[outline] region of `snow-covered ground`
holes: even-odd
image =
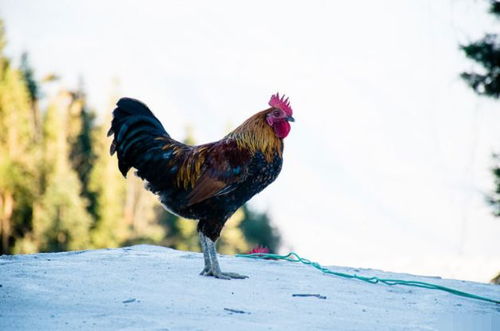
[[[255,260],[226,256],[220,258],[223,270],[246,274],[251,278],[243,280],[220,280],[197,275],[203,266],[202,254],[174,250],[155,246],[142,245],[125,248],[28,255],[0,256],[0,330],[110,330],[114,329],[165,330],[500,330],[500,305],[459,297],[445,292],[400,286],[374,285],[363,282],[326,275],[308,266],[283,261]],[[500,286],[479,283],[383,272],[379,270],[330,267],[335,271],[388,278],[425,281],[500,300]],[[319,296],[294,296],[294,294],[319,294]]]

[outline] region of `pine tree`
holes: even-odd
[[[495,161],[496,165],[493,167],[492,172],[495,178],[495,187],[496,187],[493,193],[488,197],[488,201],[491,205],[493,209],[493,213],[496,217],[500,217],[500,155],[496,154],[493,155],[493,160]]]
[[[33,183],[35,169],[32,157],[34,129],[31,112],[30,96],[22,74],[18,69],[12,67],[9,59],[3,55],[3,50],[6,43],[3,22],[0,20],[0,235],[0,253],[11,253],[17,239],[21,237],[24,231],[31,227],[32,203],[34,194]]]
[[[32,117],[34,128],[33,137],[35,143],[39,143],[41,135],[41,126],[40,113],[39,109],[38,102],[40,95],[40,89],[39,84],[35,79],[34,69],[32,67],[30,63],[28,53],[22,53],[21,60],[20,71],[21,71],[24,81],[29,93],[30,101],[31,105]]]
[[[464,72],[460,75],[466,82],[478,95],[490,97],[496,99],[500,98],[500,39],[499,35],[489,33],[479,40],[466,45],[461,45],[460,47],[467,57],[479,64],[481,68],[478,72]],[[495,184],[496,188],[487,201],[491,204],[495,216],[500,217],[500,159],[498,155],[493,156],[494,165],[492,172],[495,178]],[[490,13],[500,19],[500,1],[496,0],[489,0],[490,4]]]
[[[110,140],[106,135],[111,118],[110,112],[102,125],[98,126],[93,130],[92,141],[92,145],[95,151],[96,158],[90,173],[88,189],[93,197],[92,208],[92,213],[95,217],[93,226],[90,233],[92,246],[96,248],[109,247],[116,247],[123,243],[127,239],[130,234],[127,225],[124,221],[124,211],[126,187],[126,181],[124,181],[116,165],[116,156],[111,157],[109,153]]]
[[[500,97],[500,37],[496,34],[488,33],[481,39],[466,45],[461,45],[460,47],[467,57],[479,64],[481,68],[479,71],[464,72],[460,75],[477,94],[490,97],[497,99]],[[500,1],[496,0],[489,0],[490,4],[490,13],[500,19]]]
[[[93,201],[94,198],[88,188],[89,182],[89,178],[92,167],[95,160],[95,154],[92,143],[92,133],[94,129],[94,125],[95,115],[93,111],[89,109],[86,99],[86,94],[84,90],[83,78],[80,78],[78,90],[72,94],[73,96],[71,104],[68,109],[69,113],[67,119],[68,134],[67,138],[70,146],[70,156],[71,165],[78,175],[82,186],[82,190],[81,195],[88,200]],[[89,210],[92,214],[92,205],[89,205]]]
[[[24,52],[21,56],[20,70],[22,74],[24,80],[29,93],[30,100],[33,103],[38,99],[39,95],[39,87],[34,77],[34,71],[29,62],[29,58],[28,53]]]
[[[89,243],[89,228],[91,224],[91,218],[86,209],[86,201],[80,196],[81,186],[78,176],[69,161],[70,147],[68,143],[68,130],[67,123],[70,107],[73,101],[73,96],[68,92],[62,92],[50,103],[43,120],[43,136],[42,185],[43,191],[41,195],[38,207],[33,217],[33,237],[41,251],[56,251],[80,249],[88,247]]]

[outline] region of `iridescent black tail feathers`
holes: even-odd
[[[170,137],[158,119],[153,114],[146,105],[137,100],[129,98],[122,98],[117,102],[117,107],[113,112],[113,118],[111,127],[107,136],[114,135],[114,138],[110,148],[110,154],[112,155],[117,152],[120,170],[124,177],[132,166],[138,169],[154,166],[156,158],[161,158],[163,154],[161,149],[164,142],[158,141],[158,137]]]

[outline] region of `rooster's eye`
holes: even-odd
[[[273,115],[277,117],[280,116],[280,111],[276,110],[273,112]]]

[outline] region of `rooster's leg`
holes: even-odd
[[[207,248],[206,237],[202,234],[201,230],[198,234],[199,234],[200,245],[202,249],[204,256],[204,268],[201,272],[200,275],[208,275],[209,272],[211,268],[211,263],[209,253]]]
[[[204,251],[205,263],[205,267],[202,272],[201,275],[212,276],[222,279],[241,279],[248,278],[248,276],[242,275],[236,273],[226,272],[222,272],[219,265],[215,248],[215,242],[210,239],[200,232],[199,234],[202,247]],[[206,259],[208,255],[208,260]]]
[[[206,239],[207,248],[208,250],[212,266],[211,271],[209,274],[217,278],[226,279],[243,279],[248,278],[248,276],[242,275],[236,273],[226,272],[221,272],[217,257],[217,255],[215,247],[215,242],[210,239],[211,238],[205,237]]]

